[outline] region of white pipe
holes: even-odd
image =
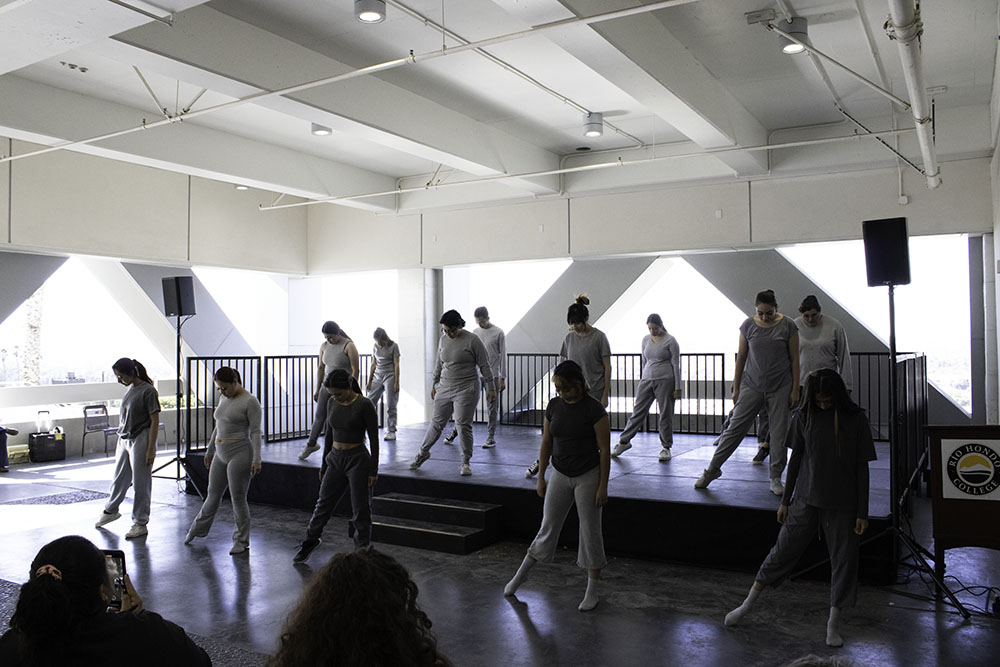
[[[889,22],[891,32],[889,36],[897,42],[907,88],[911,103],[910,110],[916,125],[918,142],[923,160],[927,186],[933,190],[942,184],[932,135],[932,120],[922,68],[922,59],[919,38],[923,28],[916,11],[913,0],[889,0],[890,15]]]
[[[745,147],[735,147],[703,150],[665,156],[625,160],[619,158],[615,161],[557,169],[513,174],[505,174],[432,185],[424,185],[405,188],[398,187],[394,190],[324,198],[274,206],[258,206],[261,211],[308,206],[325,203],[333,203],[436,189],[465,186],[514,179],[535,178],[546,176],[600,170],[608,168],[645,164],[677,159],[708,156],[717,154],[742,151],[751,152],[828,144],[912,132],[914,129],[901,129],[800,141],[777,144],[769,144]]]
[[[560,29],[573,25],[588,25],[647,13],[670,7],[690,4],[698,0],[662,0],[651,4],[603,13],[587,17],[579,17],[552,22],[520,31],[418,55],[412,52],[407,56],[327,77],[271,91],[262,91],[246,97],[219,104],[186,114],[182,117],[178,116],[85,139],[67,142],[43,149],[0,158],[0,164],[16,160],[88,144],[162,126],[271,97],[286,95],[333,83],[393,69],[418,62],[478,49]]]

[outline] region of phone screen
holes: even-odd
[[[113,597],[108,606],[120,609],[125,586],[124,579],[126,572],[124,551],[119,550],[104,550],[109,577],[112,583]]]

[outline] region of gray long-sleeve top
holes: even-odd
[[[832,369],[840,374],[848,391],[853,390],[853,376],[850,360],[850,354],[846,334],[842,325],[835,319],[827,315],[822,315],[817,326],[808,326],[801,316],[794,320],[799,334],[800,385],[805,386],[807,376],[814,371],[822,369]]]
[[[440,337],[433,375],[433,384],[436,389],[436,398],[453,398],[470,392],[474,393],[479,391],[478,368],[484,383],[488,385],[493,382],[494,376],[490,367],[488,353],[480,338],[462,328],[453,340],[445,334]]]
[[[504,331],[498,326],[490,324],[489,328],[484,328],[478,327],[472,332],[483,342],[488,354],[490,366],[495,378],[501,378],[506,376],[506,371],[507,359],[505,337]]]

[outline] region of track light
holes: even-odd
[[[584,115],[583,122],[584,136],[592,138],[601,136],[603,133],[603,117],[602,113],[596,112],[592,112]]]
[[[326,136],[331,134],[332,132],[331,128],[315,123],[311,123],[311,133],[316,136]]]
[[[377,23],[382,22],[385,18],[386,8],[386,4],[385,0],[354,0],[355,15],[358,21],[366,23]]]
[[[776,27],[781,30],[787,33],[799,41],[808,43],[807,23],[807,19],[800,17],[794,17],[789,20],[781,20],[777,22]],[[778,35],[780,41],[782,52],[786,54],[795,54],[803,52],[806,49],[801,45],[790,40],[783,35]]]

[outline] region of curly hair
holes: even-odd
[[[431,632],[431,621],[417,605],[418,588],[405,568],[390,556],[374,550],[363,550],[358,552],[337,554],[314,577],[297,606],[287,617],[280,639],[279,651],[267,663],[268,667],[329,666],[369,665],[383,667],[450,667],[450,661],[438,652],[436,639]]]

